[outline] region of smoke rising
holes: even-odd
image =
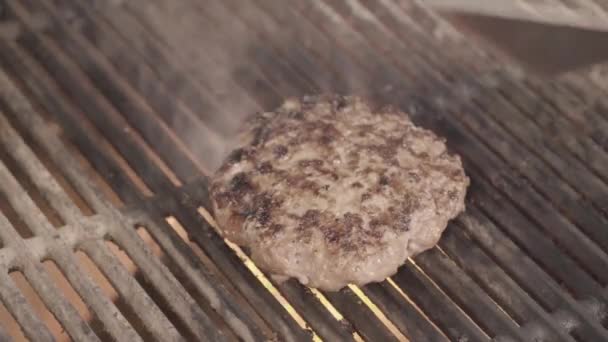
[[[174,96],[199,96],[206,106],[188,106],[191,112],[202,118],[200,125],[191,125],[176,114],[172,124],[174,130],[210,173],[217,168],[234,145],[234,136],[246,118],[259,110],[271,110],[279,105],[288,97],[316,93],[333,93],[361,95],[381,105],[401,105],[412,94],[432,93],[436,89],[422,88],[421,84],[405,84],[399,65],[411,64],[416,57],[404,46],[377,46],[351,29],[348,17],[337,13],[323,1],[298,2],[284,6],[274,6],[272,1],[262,1],[254,5],[241,5],[235,0],[198,2],[159,0],[151,1],[139,0],[125,3],[126,7],[138,12],[148,28],[166,44],[176,65],[180,65],[180,72],[193,82],[195,89],[175,87]],[[361,17],[370,25],[382,27],[365,8],[349,1],[354,16]],[[305,20],[293,20],[296,16],[303,17],[302,13],[310,13]],[[396,33],[377,31],[383,36]],[[406,10],[396,5],[392,6],[401,11]],[[385,62],[387,58],[393,60],[394,64]]]

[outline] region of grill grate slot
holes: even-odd
[[[79,265],[82,270],[86,270],[87,274],[97,286],[98,293],[109,302],[111,307],[117,313],[119,318],[124,326],[120,333],[124,333],[131,338],[133,338],[137,341],[147,340],[154,340],[154,334],[147,330],[143,321],[144,318],[139,317],[137,314],[124,299],[110,280],[96,264],[85,252],[78,250],[75,254],[78,260]]]
[[[191,181],[197,176],[198,168],[183,151],[183,147],[177,145],[176,138],[170,134],[167,127],[160,122],[145,101],[121,80],[103,57],[94,53],[94,49],[80,37],[65,29],[62,24],[56,23],[56,29],[48,33],[68,55],[80,66],[87,76],[120,113],[129,125],[142,135],[143,140],[155,150],[165,163],[162,167],[174,184],[179,184],[180,181]],[[169,170],[169,165],[181,166],[174,170]],[[199,151],[204,155],[209,155],[210,151]],[[83,51],[90,52],[83,55]],[[206,134],[214,135],[210,131]]]
[[[112,338],[104,329],[103,325],[99,319],[94,316],[82,299],[59,268],[57,264],[52,260],[47,260],[42,263],[46,272],[53,281],[53,284],[60,290],[61,294],[78,313],[81,319],[88,322],[91,328],[100,340],[111,340]]]
[[[469,207],[468,214],[459,220],[459,226],[474,238],[475,242],[479,243],[481,249],[499,265],[510,278],[517,282],[519,286],[548,312],[554,313],[560,310],[566,310],[573,315],[575,320],[585,328],[578,330],[594,338],[586,338],[582,340],[604,339],[606,335],[595,319],[590,317],[589,313],[576,303],[566,294],[557,282],[549,277],[545,272],[526,256],[522,254],[512,242],[491,222],[476,208]],[[501,293],[522,293],[516,289],[509,291],[505,291]],[[477,228],[486,226],[485,233]],[[492,279],[491,283],[495,282],[502,275]],[[528,301],[524,301],[522,305],[529,306]],[[546,316],[541,311],[540,316]],[[533,306],[532,310],[539,310]],[[500,286],[492,284],[487,286]],[[510,284],[511,280],[505,279]],[[462,253],[453,253],[457,255]]]
[[[423,271],[427,276],[431,277],[442,290],[445,293],[460,307],[468,313],[475,322],[491,336],[501,335],[517,337],[518,339],[522,339],[517,330],[518,326],[512,319],[501,311],[501,308],[494,304],[478,286],[460,270],[456,268],[452,260],[435,248],[427,253],[416,258],[416,263]]]
[[[171,227],[177,234],[182,241],[192,248],[191,260],[196,260],[196,262],[188,261],[187,266],[181,266],[193,280],[192,281],[197,289],[213,302],[225,298],[234,298],[235,300],[226,301],[226,310],[220,306],[220,311],[225,310],[224,318],[232,327],[235,331],[246,330],[240,336],[247,336],[252,335],[251,339],[263,339],[263,335],[267,338],[272,335],[271,329],[267,325],[248,304],[246,300],[221,272],[217,268],[209,258],[200,248],[196,243],[189,239],[185,228],[173,217],[167,220]],[[174,256],[177,263],[183,264],[183,257],[178,253],[181,249],[177,249],[172,245],[183,246],[172,233],[170,239],[176,242],[167,241],[165,230],[153,222],[149,227],[153,235],[159,239],[158,241],[165,246],[167,251]],[[204,272],[207,276],[217,284],[217,289],[219,293],[214,293],[207,283],[199,277],[201,272]],[[247,311],[247,315],[243,314],[243,324],[229,310],[234,312]],[[246,327],[242,325],[245,323]]]
[[[56,312],[68,312],[68,317],[62,319],[72,319],[72,325],[67,327],[74,338],[85,341],[99,341],[90,329],[82,319],[76,315],[74,310],[65,301],[56,301],[48,302],[49,294],[46,284],[38,282],[32,284],[21,271],[13,271],[10,276],[24,297],[27,298],[27,304],[33,308],[36,315],[43,320],[56,341],[69,341],[70,339],[67,332],[58,320],[63,320],[53,315],[49,310]],[[34,268],[37,277],[48,281],[46,274],[39,272],[45,272],[38,267],[38,269]],[[84,325],[85,329],[83,332],[82,327],[76,327],[73,325]],[[39,291],[46,287],[48,291]],[[53,304],[54,308],[45,303]],[[41,295],[45,298],[40,298]]]
[[[16,180],[30,198],[34,201],[36,205],[43,213],[49,222],[56,228],[64,225],[65,223],[56,211],[50,206],[48,202],[36,188],[31,179],[26,176],[24,172],[17,163],[13,156],[9,155],[3,148],[0,152],[0,159],[9,172],[10,173],[15,176]],[[11,142],[7,142],[4,138],[2,142],[6,145],[8,149],[15,149],[11,146]],[[0,132],[3,137],[9,138],[9,134],[14,133],[14,131],[9,133],[4,131]],[[10,135],[10,138],[14,138],[14,135]]]
[[[27,225],[23,221],[23,220],[15,211],[6,198],[6,196],[0,191],[0,210],[7,220],[7,221],[11,223],[13,229],[18,233],[20,237],[25,238],[32,238],[33,234]],[[0,236],[0,242],[4,248],[5,243]]]
[[[364,292],[387,316],[397,327],[413,341],[428,339],[434,341],[447,341],[447,338],[412,301],[391,279],[387,281],[379,284],[371,284],[362,288]]]
[[[92,216],[94,212],[90,205],[86,202],[82,196],[66,178],[54,162],[47,156],[45,151],[38,145],[33,137],[26,131],[21,123],[11,118],[17,117],[12,108],[6,103],[0,100],[0,108],[5,113],[5,118],[0,119],[7,125],[5,127],[12,129],[16,135],[12,140],[26,145],[29,150],[35,155],[35,158],[25,157],[20,157],[21,161],[30,159],[33,163],[20,162],[33,170],[29,172],[30,175],[37,173],[34,170],[45,167],[52,176],[54,181],[59,185],[64,193],[68,195],[70,199],[80,210],[80,214],[86,216]],[[46,189],[50,186],[36,179],[36,186],[41,189]],[[16,151],[20,151],[19,154],[23,154],[24,149],[16,149]],[[44,125],[50,125],[45,120]],[[44,196],[46,190],[40,195]],[[11,171],[14,175],[16,171]]]
[[[594,141],[585,135],[574,139],[571,136],[564,134],[574,128],[564,117],[564,114],[558,108],[559,115],[552,115],[553,107],[550,105],[542,103],[530,96],[530,92],[526,92],[522,87],[517,87],[512,84],[507,83],[498,90],[499,95],[504,98],[517,108],[537,126],[539,131],[550,130],[556,133],[548,143],[557,144],[564,146],[576,154],[577,158],[588,167],[591,168],[595,175],[605,181],[606,177],[603,171],[608,157]],[[528,108],[539,107],[532,113]],[[536,107],[532,107],[535,103]]]
[[[2,319],[3,325],[0,329],[0,338],[4,341],[22,340],[26,340],[26,338],[23,334],[21,328],[11,315],[0,301],[0,318]]]
[[[278,285],[280,291],[290,302],[298,312],[302,313],[308,323],[314,331],[318,333],[320,337],[327,341],[335,340],[346,341],[357,341],[353,329],[350,322],[346,321],[342,316],[340,321],[335,317],[331,317],[331,313],[328,313],[328,308],[317,299],[319,295],[324,296],[321,294],[313,294],[310,289],[304,288],[292,280],[284,284]]]
[[[492,153],[506,159],[511,166],[516,167],[522,176],[526,177],[530,184],[545,201],[551,201],[555,203],[555,209],[547,208],[550,217],[546,222],[553,221],[553,226],[562,226],[559,230],[554,230],[556,234],[563,234],[564,238],[557,238],[564,245],[569,243],[570,239],[574,239],[577,244],[585,244],[584,251],[580,250],[580,246],[571,249],[571,253],[579,253],[588,252],[594,254],[585,258],[578,256],[587,265],[593,265],[593,260],[598,263],[606,258],[605,254],[601,252],[596,245],[577,230],[574,225],[578,223],[580,228],[592,225],[596,227],[587,229],[599,235],[598,229],[604,220],[565,183],[554,184],[547,182],[542,182],[541,179],[549,179],[556,180],[556,175],[547,174],[546,167],[541,166],[538,161],[531,156],[517,162],[513,160],[515,155],[527,155],[525,152],[514,148],[506,150],[505,146],[517,146],[517,142],[507,145],[496,146],[496,137],[502,138],[501,142],[510,140],[498,132],[492,130],[490,125],[485,125],[466,121],[463,117],[463,122],[472,131],[488,133],[478,138],[490,148]],[[583,219],[583,211],[588,217]],[[579,220],[585,220],[584,224]],[[507,113],[503,115],[511,115]]]
[[[360,298],[350,288],[334,293],[323,293],[335,307],[343,313],[345,318],[349,320],[357,330],[366,340],[373,341],[399,341],[397,337],[391,333],[377,317],[365,306]]]
[[[0,273],[0,280],[2,285],[0,287],[0,297],[7,308],[23,329],[26,337],[32,340],[41,341],[54,341],[53,337],[48,329],[40,319],[35,315],[30,306],[26,304],[27,300],[21,293],[9,275],[4,273]]]
[[[555,325],[547,313],[543,311],[543,308],[535,304],[522,289],[517,286],[508,276],[499,270],[487,269],[482,266],[485,264],[492,264],[492,260],[479,249],[470,247],[475,244],[466,238],[456,226],[446,232],[446,238],[441,246],[459,265],[463,269],[497,302],[501,305],[518,324],[525,324],[525,322],[538,321],[554,330],[559,332],[561,327]]]
[[[427,313],[428,317],[452,340],[467,339],[477,341],[487,341],[488,337],[479,326],[478,326],[465,314],[442,292],[417,268],[411,264],[407,264],[393,278],[396,284],[403,289],[418,306]],[[437,307],[441,307],[443,310],[433,310]]]

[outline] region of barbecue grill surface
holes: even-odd
[[[608,263],[608,89],[601,68],[574,73],[557,80],[533,80],[456,33],[415,0],[289,0],[128,1],[10,0],[0,3],[0,316],[0,341],[25,338],[37,341],[69,338],[80,341],[266,340],[475,341],[607,341]],[[240,122],[251,112],[274,109],[285,97],[332,92],[363,95],[380,105],[392,104],[408,112],[416,123],[447,138],[448,146],[462,157],[471,182],[465,213],[451,223],[437,247],[411,260],[389,281],[360,288],[352,286],[334,294],[303,288],[295,280],[275,286],[248,261],[245,253],[217,236],[208,215],[207,177],[220,163]],[[591,9],[604,15],[600,4]]]

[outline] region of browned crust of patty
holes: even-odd
[[[230,212],[222,227],[224,235],[238,243],[249,245],[273,239],[288,231],[298,243],[308,243],[314,230],[320,232],[328,249],[341,253],[355,253],[363,247],[382,247],[385,234],[389,231],[398,235],[410,230],[411,214],[420,209],[421,204],[417,194],[410,193],[408,182],[417,182],[431,176],[431,172],[443,172],[455,184],[469,184],[458,159],[445,151],[435,157],[415,150],[410,142],[414,139],[444,142],[431,132],[415,127],[403,113],[395,109],[385,109],[369,115],[381,115],[383,120],[393,120],[399,124],[400,130],[377,131],[379,126],[363,122],[352,126],[359,138],[354,143],[335,127],[335,122],[341,111],[361,105],[358,98],[336,96],[304,97],[292,106],[285,105],[276,111],[256,115],[246,124],[247,142],[230,154],[212,182],[211,193],[217,211]],[[274,190],[278,187],[289,188],[291,194],[301,192],[331,202],[337,194],[331,194],[333,183],[342,182],[347,177],[354,178],[349,187],[361,190],[360,203],[353,210],[336,215],[331,211],[308,208],[296,216],[284,207],[287,200],[285,194]],[[319,155],[335,155],[339,144],[354,144],[341,162],[346,165],[333,165],[333,161],[320,158],[303,158],[286,170],[284,160],[296,153],[303,144],[318,151]],[[448,202],[463,197],[461,187],[436,189],[438,200]],[[397,155],[404,149],[421,163],[419,167],[408,169],[406,165],[400,165]],[[378,167],[360,168],[362,154],[378,156],[382,160]],[[378,210],[368,203],[376,196],[390,198],[390,205],[384,210]],[[321,117],[311,115],[311,111],[320,104],[329,104],[330,111]],[[373,173],[377,176],[373,184],[357,179]],[[294,227],[288,227],[278,217],[289,216]],[[387,174],[386,169],[391,166],[400,169],[399,173]],[[242,172],[232,172],[241,165],[247,165]],[[345,170],[357,170],[359,175],[346,174]],[[268,186],[260,188],[261,178]],[[242,230],[247,220],[248,233]],[[362,216],[369,218],[366,223]]]

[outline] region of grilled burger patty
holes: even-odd
[[[394,274],[407,258],[432,247],[436,244],[448,221],[464,210],[464,199],[469,180],[465,174],[459,157],[448,154],[444,141],[429,131],[415,126],[404,113],[391,109],[373,112],[365,102],[355,97],[322,96],[288,100],[276,111],[259,114],[246,123],[238,148],[233,151],[212,179],[211,192],[214,214],[223,235],[235,243],[249,248],[253,261],[279,281],[295,276],[302,284],[326,290],[337,290],[350,283],[359,285],[382,280]]]

